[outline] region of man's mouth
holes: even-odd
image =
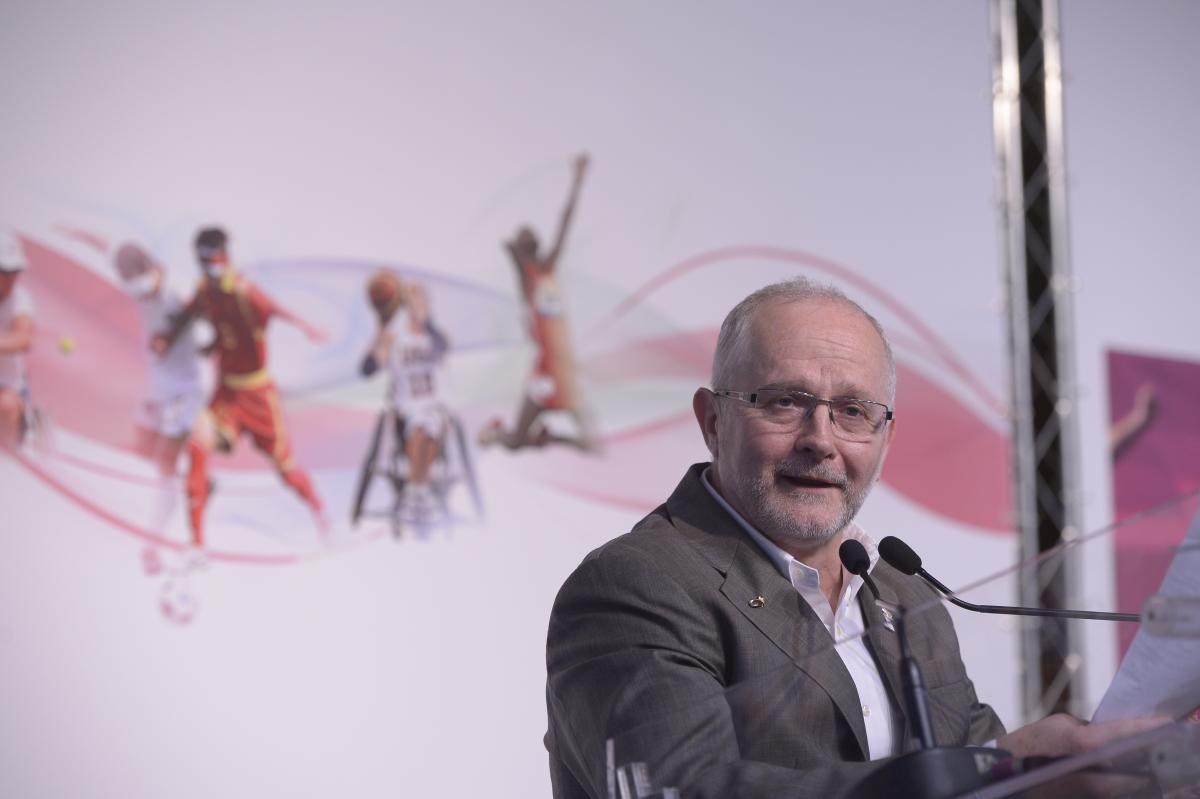
[[[791,486],[806,489],[841,489],[841,483],[805,475],[795,475],[779,474],[781,480]]]

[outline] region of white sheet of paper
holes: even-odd
[[[1134,718],[1155,715],[1179,718],[1200,706],[1200,637],[1168,637],[1151,634],[1144,626],[1136,635],[1094,716],[1093,721]],[[1200,601],[1200,514],[1193,520],[1166,573],[1157,595],[1173,598],[1187,598]],[[1192,604],[1192,611],[1200,613],[1200,604]]]

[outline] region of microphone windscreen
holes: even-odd
[[[887,536],[879,542],[878,548],[880,556],[892,567],[907,575],[912,575],[921,569],[922,562],[920,556],[902,540],[892,536]]]
[[[853,539],[845,539],[839,549],[839,557],[846,570],[853,574],[860,575],[867,573],[870,567],[870,561],[867,551],[861,542]]]

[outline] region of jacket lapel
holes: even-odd
[[[886,626],[888,621],[865,585],[859,592],[858,599],[867,626],[866,637],[892,698],[894,711],[899,728],[900,739],[894,751],[898,753],[908,751],[913,742],[905,709],[899,667],[901,656],[898,633]],[[879,571],[875,570],[875,580],[882,600],[894,606],[899,604],[899,599],[892,587],[879,577]]]

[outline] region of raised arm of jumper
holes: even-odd
[[[552,267],[556,264],[565,240],[575,209],[582,184],[589,162],[588,154],[581,154],[574,160],[574,171],[572,184],[568,198],[563,211],[558,231],[552,248],[546,260],[547,264]]]

